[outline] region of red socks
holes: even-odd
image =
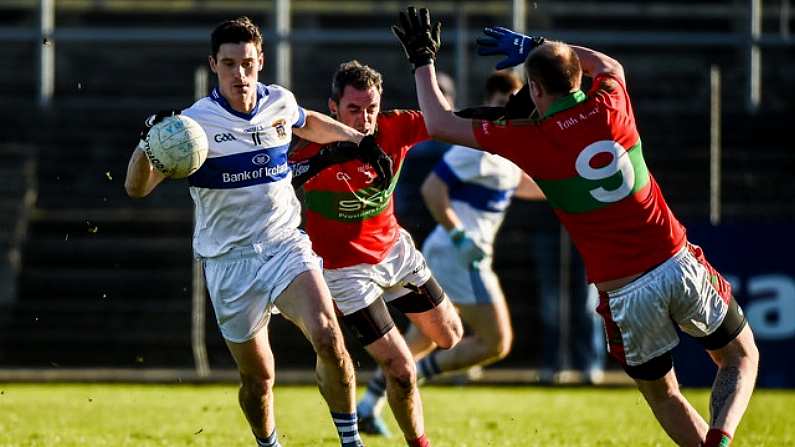
[[[408,440],[407,438],[407,442],[409,447],[431,447],[430,441],[428,439],[425,434],[424,434],[419,437],[413,440]]]
[[[715,428],[711,428],[708,432],[705,440],[702,446],[707,447],[729,447],[733,438],[727,433]]]

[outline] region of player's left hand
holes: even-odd
[[[498,70],[515,66],[523,63],[526,59],[530,51],[544,43],[545,39],[542,37],[533,37],[522,34],[503,27],[485,27],[482,32],[488,37],[477,38],[478,55],[504,55],[507,57],[495,65]]]
[[[159,111],[155,114],[151,115],[144,120],[144,126],[139,132],[139,136],[140,144],[144,142],[147,136],[150,129],[155,125],[160,122],[164,119],[168,117],[179,115],[181,111],[174,109],[164,109]]]
[[[399,12],[399,24],[392,26],[392,32],[400,41],[408,60],[413,64],[414,69],[430,64],[435,60],[441,44],[440,31],[441,23],[437,22],[432,25],[428,8],[420,8],[419,15],[414,7],[408,7],[406,12]]]
[[[464,264],[468,267],[476,267],[485,258],[486,254],[484,250],[480,247],[470,235],[460,228],[455,228],[448,232],[448,235],[459,254],[459,257]]]
[[[362,161],[371,165],[377,174],[377,179],[374,186],[381,190],[386,190],[391,184],[393,177],[393,161],[389,155],[385,153],[381,147],[377,144],[373,135],[368,135],[363,138],[359,144],[358,149],[359,156]]]

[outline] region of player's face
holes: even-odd
[[[380,110],[380,105],[381,95],[376,87],[372,87],[367,90],[359,90],[349,85],[344,88],[343,93],[338,103],[329,99],[329,106],[331,113],[335,115],[339,121],[365,134],[372,134],[375,130],[377,116]]]
[[[256,96],[256,88],[258,77],[258,72],[262,70],[264,62],[263,56],[254,43],[247,42],[221,44],[215,58],[210,56],[210,65],[213,72],[217,74],[220,92],[230,102],[235,102]]]

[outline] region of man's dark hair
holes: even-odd
[[[495,93],[511,94],[522,88],[522,82],[512,71],[496,71],[487,78],[485,88],[485,96],[487,99],[492,97]]]
[[[213,31],[211,35],[211,52],[213,59],[217,56],[220,46],[225,43],[253,43],[261,54],[262,50],[262,38],[260,30],[249,17],[244,16],[233,19],[229,19],[219,24]]]
[[[344,91],[345,87],[349,85],[358,90],[367,90],[372,87],[376,87],[378,92],[382,93],[383,89],[382,80],[382,75],[374,69],[355,60],[340,64],[333,76],[331,87],[331,99],[338,103]]]
[[[572,48],[563,42],[548,41],[532,51],[525,63],[529,79],[538,82],[548,95],[565,95],[580,87],[582,70],[579,58]]]

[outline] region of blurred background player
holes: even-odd
[[[412,325],[404,335],[416,361],[419,379],[427,379],[444,372],[456,371],[478,365],[486,365],[504,358],[510,351],[513,336],[509,311],[498,279],[492,268],[494,240],[513,196],[528,200],[542,200],[544,196],[534,182],[513,163],[499,156],[470,148],[454,145],[447,150],[422,185],[422,195],[428,208],[438,225],[423,244],[423,253],[433,273],[457,308],[462,319],[471,331],[457,346],[447,350],[436,350],[436,344]],[[384,376],[379,370],[368,384],[366,393],[356,406],[361,420],[374,419],[374,423],[361,424],[361,430],[367,432],[384,426],[380,418],[385,392]],[[521,81],[508,70],[492,74],[486,81],[486,107],[504,107],[509,97],[521,88]]]
[[[411,352],[388,312],[386,302],[401,311],[428,337],[441,347],[450,348],[460,340],[463,332],[461,322],[454,308],[432,276],[421,253],[415,247],[410,235],[399,226],[394,215],[392,196],[398,175],[387,185],[380,185],[371,165],[355,160],[324,170],[304,184],[306,228],[315,250],[323,259],[325,277],[341,319],[385,372],[388,401],[409,446],[430,446],[425,431],[421,399],[417,386],[417,374]],[[374,135],[377,143],[391,158],[398,173],[408,150],[416,143],[428,138],[421,114],[415,111],[380,111],[383,78],[377,71],[355,60],[341,64],[333,76],[331,96],[328,103],[331,114],[343,123],[367,135]],[[291,158],[295,160],[310,157],[319,150],[317,145],[296,148]]]
[[[506,55],[500,66],[524,65],[528,75],[528,95],[541,117],[534,121],[493,121],[464,119],[451,112],[435,81],[434,62],[441,42],[439,22],[432,26],[428,10],[409,8],[393,29],[414,69],[418,98],[430,136],[492,152],[513,160],[538,183],[583,257],[589,277],[599,290],[600,300],[597,310],[604,319],[609,352],[634,380],[665,432],[679,445],[728,446],[747,407],[754,387],[758,368],[758,353],[752,331],[731,292],[731,286],[707,261],[701,248],[688,242],[684,228],[675,218],[645,162],[621,63],[591,49],[519,34],[504,28],[485,28],[487,38],[479,40],[480,54]],[[702,344],[718,368],[710,399],[710,424],[703,419],[681,393],[673,367],[671,351],[679,342],[677,327]],[[594,79],[588,95],[580,89],[583,75]]]
[[[300,207],[290,182],[287,153],[292,133],[309,140],[324,143],[342,140],[359,142],[364,135],[324,115],[301,108],[290,91],[276,85],[265,86],[257,81],[264,62],[260,30],[247,17],[224,21],[211,34],[210,68],[217,76],[218,85],[210,94],[182,112],[202,125],[209,140],[208,158],[201,168],[189,177],[190,192],[195,204],[194,254],[203,261],[205,278],[220,330],[237,365],[241,379],[239,401],[259,447],[280,446],[275,425],[272,389],[275,377],[274,364],[267,327],[271,314],[277,309],[301,329],[312,344],[317,355],[316,372],[319,388],[329,407],[343,447],[361,447],[355,410],[355,375],[321,270],[321,261],[312,251],[309,239],[299,229]],[[149,163],[139,144],[129,162],[125,187],[131,197],[145,197],[166,178]],[[262,176],[244,174],[264,169]],[[220,134],[233,136],[225,139],[212,138]],[[165,116],[159,113],[148,126]]]

